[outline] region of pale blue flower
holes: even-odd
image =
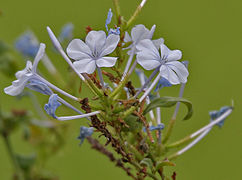
[[[58,95],[56,94],[52,94],[49,98],[48,104],[45,104],[44,108],[47,113],[48,114],[54,118],[56,119],[58,118],[55,114],[56,110],[61,104],[62,103],[58,102]]]
[[[120,27],[118,27],[114,29],[110,28],[109,30],[108,26],[111,22],[113,14],[111,10],[112,9],[109,9],[107,17],[105,24],[106,29],[108,33],[109,36],[111,34],[120,35]]]
[[[161,123],[156,126],[149,126],[149,129],[150,131],[159,130],[159,131],[164,129],[164,127],[165,127],[163,123]],[[146,132],[146,128],[144,126],[143,131]]]
[[[228,106],[225,106],[223,107],[218,111],[210,111],[209,114],[211,118],[211,122],[212,121],[216,119],[222,115],[224,113],[230,109],[232,108]],[[223,120],[216,124],[221,128],[224,124],[225,120],[225,119]]]
[[[18,80],[13,81],[11,86],[5,88],[4,91],[7,94],[12,96],[16,96],[20,94],[24,89],[26,85],[28,82],[29,81],[34,78],[35,73],[36,75],[37,66],[39,62],[42,58],[44,56],[45,50],[45,44],[43,44],[41,43],[37,54],[34,60],[33,65],[31,61],[27,61],[25,69],[17,72],[15,75],[17,79]]]
[[[37,39],[31,31],[27,31],[22,35],[15,41],[15,48],[24,56],[31,57],[35,57],[36,53],[37,54],[39,47],[39,43]]]
[[[154,92],[156,92],[163,88],[164,87],[171,87],[172,85],[168,80],[162,77],[157,84],[156,88],[155,88]]]
[[[156,47],[151,40],[147,39],[140,41],[140,43],[136,46],[139,51],[137,53],[137,61],[144,69],[149,70],[155,69],[159,66],[160,74],[160,75],[166,79],[172,84],[176,84],[185,83],[187,82],[187,78],[189,74],[187,69],[184,64],[178,61],[182,56],[182,52],[179,50],[170,50],[166,45],[162,44],[160,46],[160,53],[159,51]]]
[[[67,48],[67,54],[76,61],[73,64],[73,65],[79,73],[86,73],[90,74],[94,72],[97,66],[98,67],[113,67],[117,61],[117,57],[112,57],[106,56],[113,52],[116,48],[120,39],[121,38],[117,35],[112,34],[107,37],[105,32],[103,31],[90,31],[86,37],[85,42],[85,44],[82,40],[78,39],[75,39],[71,41]]]
[[[108,35],[112,34],[116,35],[120,35],[120,27],[118,27],[114,29],[112,28],[110,28],[108,32]]]
[[[187,67],[189,63],[189,61],[182,61],[183,64]]]
[[[53,94],[53,91],[44,83],[37,79],[32,79],[28,81],[30,82],[25,86],[30,89],[41,93],[46,95],[50,95]]]
[[[76,138],[79,139],[80,139],[80,146],[82,144],[86,137],[88,137],[92,135],[93,133],[93,127],[88,128],[88,127],[81,126],[80,129],[80,135]]]
[[[56,94],[52,94],[49,98],[48,104],[45,104],[44,108],[47,113],[48,114],[54,118],[60,121],[64,121],[77,119],[86,118],[88,119],[88,117],[96,115],[100,113],[100,111],[96,111],[85,114],[84,114],[74,107],[65,101]],[[79,113],[81,115],[67,116],[60,116],[62,117],[56,116],[56,114],[55,113],[57,109],[61,104],[61,103],[65,105],[71,109]]]
[[[111,9],[109,9],[107,17],[105,24],[106,29],[108,33],[109,29],[108,26],[111,22],[113,14]]]
[[[61,43],[65,41],[69,41],[68,42],[73,38],[73,29],[74,27],[72,23],[69,23],[63,26],[60,34],[58,38]]]
[[[132,28],[131,33],[131,37],[128,32],[125,32],[125,35],[124,42],[132,42],[132,44],[128,47],[123,49],[135,49],[134,50],[135,54],[137,52],[137,48],[136,47],[140,42],[141,41],[145,39],[149,39],[151,40],[153,36],[154,32],[156,28],[156,25],[153,25],[151,29],[152,30],[147,29],[144,25],[140,24]],[[160,44],[164,43],[164,39],[163,38],[159,38],[161,39],[153,40],[152,41],[157,48],[159,48]],[[131,50],[127,52],[129,53],[128,54],[132,53],[131,52]]]

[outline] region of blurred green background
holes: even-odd
[[[194,131],[209,122],[208,111],[217,110],[222,106],[231,104],[231,99],[235,100],[235,110],[226,122],[222,129],[216,128],[203,140],[176,161],[176,167],[167,169],[169,173],[176,171],[178,180],[217,180],[242,179],[241,171],[242,167],[242,121],[241,117],[242,97],[242,9],[242,0],[236,0],[175,0],[171,1],[155,0],[149,0],[135,24],[144,24],[149,28],[154,24],[158,25],[155,34],[155,38],[163,37],[167,45],[172,49],[181,49],[183,53],[183,60],[190,60],[189,69],[190,73],[184,96],[193,102],[195,111],[194,116],[187,122],[178,121],[172,140],[176,140]],[[35,1],[31,0],[11,1],[1,0],[0,7],[2,14],[0,18],[0,39],[12,44],[17,36],[27,29],[32,29],[41,41],[47,44],[47,52],[51,50],[51,44],[46,31],[46,25],[50,26],[57,33],[66,22],[72,22],[75,26],[75,34],[79,37],[84,35],[85,27],[89,25],[95,29],[103,29],[108,9],[112,6],[112,0],[70,0],[66,1],[48,0]],[[115,180],[128,179],[123,171],[113,165],[109,160],[90,148],[89,144],[85,143],[79,148],[77,139],[80,125],[85,123],[78,121],[70,121],[72,130],[68,135],[67,143],[61,152],[52,157],[47,168],[58,175],[62,180],[97,179]],[[30,107],[27,100],[16,102],[14,98],[3,94],[2,89],[10,84],[11,79],[7,79],[0,74],[1,106],[6,110],[19,107]],[[0,180],[10,179],[12,167],[1,139],[0,144]],[[133,12],[140,0],[121,0],[121,12],[127,19]],[[29,145],[21,142],[21,137],[16,134],[12,139],[15,149],[20,152],[31,152]],[[161,92],[161,94],[177,96],[179,87],[172,87]],[[54,63],[60,68],[65,63],[63,59],[54,59]],[[166,110],[167,114],[161,115],[165,123],[168,119],[172,110]],[[185,112],[181,111],[178,115],[183,116]],[[47,101],[47,97],[43,97],[43,103]],[[85,91],[81,96],[85,97]]]

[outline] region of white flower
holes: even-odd
[[[96,66],[99,67],[111,67],[115,65],[117,58],[118,57],[109,57],[105,56],[113,52],[117,46],[120,39],[121,38],[117,35],[111,34],[107,37],[104,31],[90,31],[86,37],[85,42],[85,44],[83,41],[79,39],[75,39],[71,41],[67,48],[67,54],[76,61],[73,64],[79,73],[86,73],[90,74],[94,72],[96,68]]]
[[[45,44],[42,44],[41,42],[40,47],[34,60],[33,64],[33,66],[31,61],[27,61],[25,69],[22,70],[17,72],[15,75],[17,79],[18,80],[13,81],[11,86],[5,88],[4,91],[5,93],[9,95],[16,96],[20,94],[23,90],[30,79],[33,78],[34,74],[36,74],[36,72],[37,66],[40,60],[44,55],[45,51]]]
[[[124,42],[131,42],[132,40],[132,44],[128,47],[124,49],[132,49],[132,47],[137,46],[140,42],[140,41],[145,39],[149,39],[151,40],[153,36],[154,32],[156,28],[156,25],[153,25],[151,29],[152,30],[147,29],[144,25],[140,24],[132,28],[131,33],[131,38],[130,36],[127,31],[126,33],[125,31],[125,35]],[[160,45],[160,44],[164,43],[164,39],[163,38],[159,38],[161,39],[153,40],[152,41],[157,48],[158,49]],[[137,52],[137,49],[135,49],[135,52]],[[127,53],[130,54],[130,51]]]
[[[162,44],[160,46],[160,53],[159,51],[152,42],[151,40],[145,39],[147,40],[143,40],[137,45],[137,49],[140,51],[137,53],[137,61],[141,66],[147,70],[151,70],[160,67],[160,72],[161,76],[168,80],[171,84],[176,84],[185,83],[187,82],[187,78],[189,74],[187,69],[184,64],[178,61],[182,56],[182,52],[179,50],[170,50],[166,45]]]

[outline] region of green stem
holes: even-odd
[[[187,136],[184,138],[175,142],[165,146],[165,147],[169,149],[172,148],[176,148],[181,146],[185,144],[186,143],[190,142],[193,138],[192,139],[190,135],[188,136]]]
[[[175,124],[176,119],[174,118],[172,118],[169,123],[167,129],[166,134],[165,132],[164,139],[163,138],[162,142],[164,145],[168,140],[170,136],[172,131]]]
[[[179,156],[178,153],[175,153],[171,155],[166,159],[170,160],[173,160],[177,158]]]
[[[137,7],[135,11],[131,17],[128,21],[126,27],[127,30],[134,22],[140,13],[142,9],[144,4],[146,1],[143,0],[141,4]]]
[[[138,163],[134,162],[131,163],[132,162],[130,162],[135,168],[140,171],[142,168]],[[149,172],[146,172],[148,176],[149,176],[153,179],[155,180],[159,180],[155,175]]]
[[[115,12],[117,19],[118,24],[120,20],[121,19],[119,19],[121,14],[119,2],[119,0],[113,0],[114,8],[115,8]]]
[[[14,167],[17,178],[17,179],[21,179],[21,173],[20,168],[18,164],[18,162],[14,153],[13,150],[9,137],[7,134],[8,133],[4,133],[3,131],[2,136],[4,140],[5,145],[7,149],[9,156],[12,162],[13,166]]]
[[[94,94],[99,96],[100,97],[104,96],[103,95],[102,90],[101,92],[99,88],[98,90],[98,88],[86,74],[81,74],[85,77],[86,81],[84,82],[87,82],[88,87],[91,89]]]
[[[122,117],[123,119],[135,111],[137,108],[136,106],[131,106],[130,108],[123,113]]]
[[[117,88],[111,93],[110,98],[114,98],[114,96],[116,100],[119,96],[116,96],[123,88],[128,80],[129,79],[129,75],[128,73],[122,82],[121,80],[121,82]]]

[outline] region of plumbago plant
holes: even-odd
[[[181,155],[197,143],[216,125],[222,126],[225,119],[233,110],[233,106],[226,106],[217,111],[210,112],[211,122],[205,126],[191,134],[173,143],[169,143],[169,139],[172,134],[180,104],[184,104],[187,108],[187,112],[184,118],[186,120],[191,118],[193,111],[191,102],[182,97],[189,73],[188,70],[188,61],[181,61],[183,53],[179,50],[170,50],[164,43],[164,38],[153,40],[153,35],[156,28],[155,24],[150,30],[141,24],[131,27],[137,17],[145,4],[147,0],[143,0],[129,20],[126,21],[121,14],[118,0],[114,0],[115,13],[117,21],[113,29],[109,27],[112,21],[113,12],[109,10],[105,24],[106,32],[102,30],[94,30],[90,27],[86,27],[87,33],[85,39],[73,39],[64,50],[61,44],[54,34],[50,27],[47,27],[47,31],[53,44],[57,51],[69,65],[72,70],[80,79],[82,83],[90,89],[90,93],[88,97],[77,97],[65,91],[48,81],[38,72],[37,67],[42,58],[49,72],[55,75],[57,71],[49,59],[46,60],[45,52],[46,44],[40,43],[39,48],[33,62],[27,61],[25,69],[15,74],[17,80],[13,81],[11,86],[5,88],[4,92],[9,95],[16,96],[22,92],[25,87],[49,96],[49,101],[44,107],[45,111],[52,117],[60,121],[64,121],[83,118],[88,122],[89,127],[81,126],[79,138],[82,144],[85,139],[90,143],[92,148],[107,156],[110,160],[125,171],[127,175],[134,179],[144,179],[148,177],[155,179],[170,179],[165,175],[164,168],[167,166],[175,166],[173,160]],[[179,97],[170,97],[166,96],[160,97],[159,91],[165,87],[173,86],[174,85],[180,85]],[[161,121],[161,108],[170,108],[175,106],[175,110],[168,124],[164,125]],[[62,105],[66,106],[78,114],[70,116],[60,116],[56,115],[56,109]],[[135,87],[130,75],[136,72],[142,86]],[[100,136],[104,136],[106,140],[105,144],[102,144],[101,140],[91,137],[94,132]],[[152,71],[150,77],[146,77],[146,71]],[[69,103],[61,96],[65,96],[73,102]],[[178,151],[174,152],[177,148],[185,146]],[[171,178],[175,180],[176,174],[174,173]],[[139,64],[143,69],[137,69]],[[127,32],[131,30],[131,35]],[[76,102],[80,104],[78,108]]]

